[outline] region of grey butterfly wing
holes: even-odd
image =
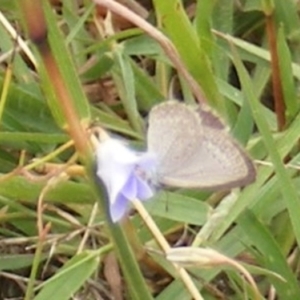
[[[219,118],[214,115],[210,112],[199,108],[197,112],[184,104],[173,101],[168,101],[158,106],[151,111],[149,119],[148,140],[148,144],[149,150],[155,153],[158,157],[158,169],[157,173],[158,181],[166,185],[191,188],[216,189],[227,189],[247,184],[254,180],[255,172],[252,162],[240,147],[225,130],[223,125]]]
[[[147,138],[148,150],[156,155],[158,160],[158,166],[157,178],[162,184],[163,182],[165,175],[172,174],[178,170],[178,166],[184,165],[188,162],[189,158],[194,152],[195,147],[197,147],[197,140],[194,136],[199,134],[199,121],[197,118],[193,118],[193,115],[189,109],[185,109],[183,110],[181,105],[173,101],[168,101],[153,108],[149,115],[149,124]]]

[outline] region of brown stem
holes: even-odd
[[[120,4],[115,1],[109,0],[94,0],[95,3],[106,8],[112,12],[128,20],[134,24],[141,29],[158,42],[174,65],[174,66],[186,81],[189,85],[194,95],[200,104],[206,102],[205,97],[201,89],[198,84],[190,74],[182,62],[178,53],[175,47],[171,41],[162,33],[149,23],[133,12],[124,6]]]
[[[67,121],[68,127],[67,129],[74,141],[77,151],[82,155],[89,151],[89,144],[84,130],[81,124],[78,116],[75,110],[69,93],[64,83],[63,78],[56,61],[52,53],[48,42],[47,33],[47,25],[45,19],[41,0],[22,0],[21,5],[22,11],[27,28],[29,36],[32,41],[36,46],[41,55],[48,76],[51,80],[56,96],[60,101],[61,108]]]
[[[275,111],[277,118],[277,122],[278,130],[282,131],[286,123],[285,112],[285,105],[283,95],[280,72],[279,61],[277,48],[276,37],[276,30],[274,22],[273,14],[269,14],[271,15],[266,15],[266,28],[271,57],[272,80],[274,100],[275,102]]]

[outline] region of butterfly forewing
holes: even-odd
[[[247,184],[254,180],[255,172],[252,162],[242,149],[226,131],[222,122],[213,114],[207,110],[202,110],[198,107],[197,112],[184,104],[172,100],[158,106],[151,112],[149,122],[148,141],[149,149],[159,157],[158,169],[157,173],[158,179],[162,184],[179,187],[213,189],[227,189]]]
[[[164,176],[177,170],[180,166],[184,167],[189,160],[189,156],[193,154],[195,147],[197,147],[197,139],[193,138],[197,135],[201,135],[201,129],[199,119],[188,108],[182,111],[182,107],[175,102],[170,101],[163,104],[156,106],[151,112],[149,116],[148,138],[148,150],[156,155],[158,159],[158,179],[161,180]]]

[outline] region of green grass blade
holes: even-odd
[[[238,57],[235,54],[234,60],[242,85],[251,107],[254,118],[264,141],[266,147],[270,156],[275,169],[277,175],[279,179],[279,183],[281,188],[282,195],[284,199],[290,215],[298,245],[300,245],[300,221],[299,217],[300,207],[300,203],[298,195],[296,190],[282,162],[282,160],[276,146],[276,144],[273,138],[266,122],[263,116],[260,111],[260,105],[253,93],[253,89],[251,85],[251,81],[247,72]]]
[[[78,291],[83,284],[91,275],[95,271],[98,266],[99,262],[99,251],[94,251],[96,252],[82,253],[75,256],[71,259],[59,270],[57,274],[52,277],[42,285],[42,289],[34,299],[35,300],[57,299],[64,300],[69,300],[76,291]]]
[[[222,115],[224,115],[224,104],[218,91],[209,60],[209,56],[205,53],[205,49],[201,48],[201,45],[195,30],[189,20],[182,6],[180,1],[165,1],[155,0],[154,2],[157,18],[161,18],[163,29],[170,38],[178,51],[182,60],[192,75],[202,88],[209,104],[217,110]]]
[[[238,223],[240,224],[243,229],[245,236],[251,240],[251,242],[260,253],[264,257],[261,257],[263,266],[281,276],[282,276],[283,280],[275,277],[268,277],[274,286],[280,298],[288,300],[298,299],[300,296],[300,290],[299,285],[293,273],[279,247],[271,233],[267,229],[263,224],[261,224],[254,214],[249,213],[251,212],[246,212],[238,219]]]

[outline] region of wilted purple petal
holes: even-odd
[[[108,139],[101,143],[97,149],[97,174],[102,180],[107,188],[110,204],[110,211],[111,217],[114,222],[119,220],[125,214],[128,200],[138,198],[144,200],[152,196],[153,192],[149,184],[149,177],[155,168],[156,162],[154,155],[147,153],[136,153],[125,147],[119,140],[113,139]]]
[[[136,159],[134,153],[129,151],[123,144],[116,140],[112,139],[109,139],[104,142],[100,144],[97,150],[97,161],[98,163],[97,174],[103,181],[107,189],[110,199],[113,204],[117,197],[119,192],[123,187],[131,174],[134,167],[133,163],[134,163]]]
[[[136,197],[137,193],[137,180],[135,176],[134,171],[129,177],[126,183],[123,187],[122,190],[122,194],[128,199],[133,199]]]
[[[137,191],[136,198],[140,199],[141,200],[146,200],[150,198],[154,195],[153,190],[149,184],[149,183],[145,181],[138,177],[137,180]]]
[[[127,209],[128,199],[121,194],[119,194],[114,203],[110,203],[110,208],[109,206],[110,214],[111,218],[113,222],[116,222],[120,220],[125,214]]]
[[[133,199],[137,198],[141,200],[145,200],[153,196],[153,191],[148,182],[143,178],[134,172],[128,179],[128,180],[122,190],[123,195],[129,199]]]
[[[106,176],[106,178],[108,178],[106,186],[107,186],[107,189],[110,196],[110,203],[114,203],[120,192],[124,187],[125,186],[128,179],[131,175],[133,168],[132,166],[128,165],[119,165],[115,164],[113,169],[110,172],[110,173],[109,177],[107,173],[102,175],[102,176]]]
[[[147,170],[151,170],[155,169],[157,163],[157,159],[155,155],[152,153],[148,152],[144,152],[141,156],[140,154],[138,165],[140,166],[140,168]]]

